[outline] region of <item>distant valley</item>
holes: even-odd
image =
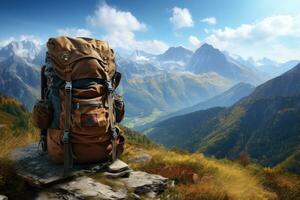
[[[152,122],[139,126],[136,127],[137,130],[143,131],[157,124],[162,121],[173,117],[190,113],[215,107],[228,107],[232,105],[250,94],[255,88],[253,85],[245,83],[237,83],[237,84],[225,91],[220,94],[219,94],[208,99],[200,102],[192,106],[184,108],[179,110],[163,116]]]

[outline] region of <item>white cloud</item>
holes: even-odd
[[[226,50],[232,53],[239,54],[243,56],[252,56],[257,58],[266,56],[277,60],[300,59],[300,54],[296,54],[294,50],[289,49],[282,43],[282,39],[289,38],[300,38],[300,16],[280,15],[265,18],[262,20],[252,24],[243,24],[235,28],[226,27],[221,29],[212,30],[210,35],[205,39],[205,41],[223,50]],[[300,50],[300,48],[298,48],[298,53]]]
[[[63,35],[71,37],[90,37],[92,35],[90,31],[86,29],[78,28],[66,28],[64,29],[58,29],[57,32],[59,35]]]
[[[145,24],[138,21],[135,16],[133,16],[130,12],[126,11],[121,11],[108,5],[104,3],[104,4],[99,5],[95,11],[93,16],[88,16],[87,19],[88,23],[95,27],[103,28],[110,31],[118,30],[133,31],[137,31],[146,30],[146,26]]]
[[[136,44],[136,49],[139,50],[143,50],[150,53],[157,54],[165,52],[169,47],[166,43],[158,40],[147,40],[143,41],[137,41]]]
[[[147,26],[143,23],[138,20],[131,12],[127,11],[118,10],[104,3],[104,4],[99,5],[92,16],[88,16],[87,19],[88,24],[95,28],[101,28],[105,31],[104,39],[108,41],[112,47],[117,48],[121,48],[127,50],[143,50],[152,53],[160,53],[164,51],[168,48],[168,45],[161,41],[155,40],[150,40],[138,41],[135,36],[135,32],[140,31],[147,31]]]
[[[217,24],[217,19],[214,17],[207,17],[209,18],[205,18],[200,21],[206,23],[210,25],[214,25]]]
[[[169,19],[171,23],[175,29],[178,29],[186,27],[192,27],[194,26],[194,22],[193,21],[192,16],[187,8],[183,8],[175,7],[172,10],[172,15]]]
[[[195,36],[191,35],[190,37],[189,35],[189,43],[195,47],[199,47],[200,45],[200,40]]]

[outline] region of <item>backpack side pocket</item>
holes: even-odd
[[[114,97],[114,103],[115,115],[115,119],[117,123],[119,123],[123,120],[125,113],[125,106],[124,102],[122,98],[123,97],[117,94],[115,94]]]
[[[35,103],[33,110],[32,121],[33,121],[33,125],[41,129],[48,129],[50,126],[52,119],[52,111],[51,104],[47,101],[43,100],[39,100],[39,101]]]

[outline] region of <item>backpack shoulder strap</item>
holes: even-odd
[[[117,158],[117,145],[118,133],[115,126],[115,117],[113,105],[114,103],[113,95],[114,93],[114,89],[111,81],[107,81],[108,94],[107,99],[107,100],[109,111],[110,130],[112,135],[111,136],[112,149],[111,154],[112,161],[115,161]]]
[[[40,132],[40,138],[38,146],[38,151],[41,152],[46,152],[47,150],[47,129],[41,129]],[[46,93],[45,95],[47,88],[47,80],[45,76],[45,70],[46,66],[44,64],[41,68],[41,98],[42,100],[46,100]]]
[[[71,134],[71,119],[72,99],[72,87],[71,74],[72,70],[71,66],[68,66],[66,71],[66,75],[67,79],[65,83],[65,113],[64,132],[63,136],[64,150],[64,176],[68,175],[73,166],[73,160],[72,145],[70,140]]]

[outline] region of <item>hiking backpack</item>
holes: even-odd
[[[45,64],[42,68],[41,73],[41,100],[36,103],[33,109],[33,124],[41,129],[41,134],[40,145],[43,151],[47,151],[51,159],[58,163],[64,163],[64,173],[67,174],[73,166],[73,162],[79,163],[100,162],[106,162],[113,161],[123,152],[124,146],[124,139],[117,125],[124,118],[124,103],[120,95],[115,92],[121,78],[121,74],[116,71],[115,55],[113,51],[106,42],[88,38],[56,37],[58,38],[50,38],[47,43],[47,50]]]

